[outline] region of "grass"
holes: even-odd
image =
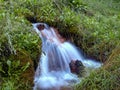
[[[98,70],[94,71],[89,75],[91,76],[89,76],[82,81],[81,83],[76,86],[76,90],[102,90],[100,89],[105,90],[119,90],[120,88],[120,79],[119,81],[120,75],[119,77],[120,73],[120,49],[118,48],[115,50],[114,50],[110,56],[109,60],[105,63],[103,67],[102,67]]]
[[[102,90],[118,90],[120,85],[119,84],[119,65],[120,57],[119,53],[120,49],[119,50],[120,38],[120,1],[118,0],[58,0],[60,1],[54,0],[24,0],[26,1],[20,0],[0,0],[0,75],[0,79],[3,81],[0,81],[0,89],[4,90],[8,89],[14,90],[16,89],[21,90],[19,89],[30,90],[33,85],[33,83],[27,83],[33,79],[19,82],[20,76],[17,72],[15,75],[17,76],[14,80],[13,76],[8,76],[8,74],[4,77],[4,73],[12,73],[13,72],[3,68],[8,65],[10,61],[16,65],[20,59],[20,66],[15,70],[19,71],[20,68],[25,66],[29,61],[30,65],[25,70],[28,74],[21,70],[22,76],[30,74],[32,78],[32,73],[28,71],[32,69],[37,66],[38,59],[41,49],[41,42],[37,34],[33,31],[31,23],[26,19],[29,18],[35,19],[38,22],[44,22],[52,26],[58,27],[60,33],[64,36],[68,38],[86,53],[88,57],[96,59],[102,62],[104,62],[104,66],[100,69],[91,73],[90,76],[85,79],[78,85],[76,87],[77,90],[81,89],[82,90],[100,90],[102,87]],[[21,66],[21,64],[25,59],[26,61]],[[22,83],[19,86],[18,83]],[[26,77],[21,77],[24,78]],[[13,69],[14,72],[14,68]]]
[[[120,2],[118,2],[111,0],[109,2],[106,0],[102,1],[104,0],[97,1],[99,0],[93,0],[91,3],[91,0],[85,0],[85,1],[89,7],[90,12],[94,14],[94,16],[89,18],[87,16],[85,20],[85,26],[83,22],[83,25],[88,28],[86,32],[89,34],[88,31],[89,29],[90,34],[95,38],[91,40],[92,42],[94,39],[95,45],[93,45],[87,44],[88,45],[87,47],[86,43],[84,48],[88,49],[87,53],[92,53],[94,49],[95,51],[93,52],[98,52],[100,53],[95,53],[99,59],[105,61],[104,65],[98,70],[91,72],[90,76],[89,76],[82,81],[81,83],[76,86],[75,90],[119,90],[120,88],[120,83],[119,79],[120,71],[120,51],[119,47],[120,41],[118,33],[120,33],[119,27],[120,27],[119,23],[120,23],[118,20],[120,19],[119,16],[120,13],[118,12],[120,9],[119,4],[120,6]],[[90,35],[86,36],[90,40]],[[93,31],[93,33],[90,32]],[[94,55],[93,53],[92,55]]]

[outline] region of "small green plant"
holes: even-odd
[[[19,60],[16,61],[8,60],[7,61],[2,64],[4,65],[1,65],[0,69],[1,68],[0,72],[2,77],[1,90],[17,90],[23,82],[18,81],[20,80],[20,77],[19,77],[30,65],[29,61],[28,63],[25,64],[27,65],[21,66],[21,65]],[[19,82],[21,83],[19,85],[15,85]]]

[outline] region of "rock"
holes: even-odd
[[[80,76],[82,76],[85,70],[83,69],[85,68],[81,61],[79,60],[72,60],[69,65],[72,73],[74,73]]]

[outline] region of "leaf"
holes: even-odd
[[[10,68],[11,64],[11,61],[9,60],[7,60],[7,64]]]
[[[20,65],[20,61],[19,60],[15,62],[14,63],[14,68],[16,68]]]
[[[24,71],[30,66],[30,62],[29,62],[24,66],[22,67],[22,71]]]
[[[39,41],[37,40],[32,41],[33,44],[35,44]]]

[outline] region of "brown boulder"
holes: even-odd
[[[79,60],[72,60],[69,65],[72,73],[79,74],[77,75],[82,76],[84,71],[85,71],[84,67],[85,68],[81,61]]]

